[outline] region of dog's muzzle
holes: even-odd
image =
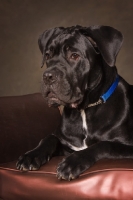
[[[83,94],[81,94],[81,91],[78,85],[77,84],[76,88],[72,80],[70,80],[70,77],[67,77],[67,74],[59,69],[57,68],[53,68],[55,69],[46,69],[46,70],[43,74],[43,80],[42,91],[44,98],[46,98],[48,102],[49,106],[51,106],[55,104],[64,105],[68,105],[71,107],[75,108],[81,103],[83,98]]]

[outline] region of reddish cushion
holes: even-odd
[[[70,182],[63,180],[58,180],[56,177],[56,168],[58,164],[62,159],[62,157],[54,157],[50,162],[43,166],[37,171],[23,172],[16,170],[15,163],[17,162],[12,162],[0,165],[0,198],[7,200],[42,200],[47,199],[54,200],[52,199],[65,200],[78,200],[85,199],[98,200],[103,199],[107,200],[110,199],[128,200],[133,199],[133,160],[104,160],[100,161],[84,173],[77,179]]]

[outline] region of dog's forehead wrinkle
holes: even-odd
[[[75,34],[71,34],[67,33],[69,34],[61,34],[57,36],[57,37],[52,40],[51,41],[49,44],[49,48],[50,46],[50,45],[55,47],[56,49],[59,44],[61,47],[65,44],[67,44],[67,45],[72,47],[72,46],[76,48],[78,45],[80,50],[80,46],[81,47],[86,45],[83,45],[83,36],[82,38],[80,34],[77,34],[73,33]]]

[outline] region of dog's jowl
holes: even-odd
[[[42,62],[42,66],[46,63],[47,69],[44,71],[42,81],[42,93],[49,106],[59,107],[60,105],[64,106],[61,123],[56,131],[42,140],[36,148],[26,153],[20,157],[17,163],[17,169],[24,170],[37,170],[42,165],[49,161],[53,156],[66,155],[65,159],[57,166],[57,175],[58,179],[72,180],[76,178],[96,162],[101,159],[110,159],[133,158],[133,86],[129,85],[122,77],[118,75],[115,63],[117,55],[122,45],[123,39],[121,32],[109,26],[94,26],[88,27],[75,26],[67,28],[60,27],[51,29],[46,31],[40,36],[38,41],[41,52],[43,56]]]

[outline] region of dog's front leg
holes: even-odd
[[[77,151],[73,153],[67,157],[63,159],[61,163],[58,165],[57,170],[57,177],[58,179],[62,179],[70,181],[70,180],[78,178],[79,175],[86,170],[95,163],[96,160],[94,154],[93,156],[93,151],[91,154],[90,149],[91,148],[87,148],[87,149],[79,151]]]
[[[107,158],[112,159],[131,158],[133,158],[133,146],[125,145],[118,142],[115,142],[103,141],[93,145],[86,149],[72,153],[72,154],[64,159],[63,160],[59,165],[57,169],[57,175],[58,179],[60,179],[71,180],[76,178],[83,172],[93,165],[98,160]]]
[[[27,152],[22,156],[20,156],[16,165],[17,167],[17,169],[25,171],[30,170],[38,170],[40,167],[42,165],[49,161],[50,159],[57,150],[60,144],[60,142],[58,138],[51,134],[52,135],[49,135],[45,138],[41,140],[38,146],[32,150]]]

